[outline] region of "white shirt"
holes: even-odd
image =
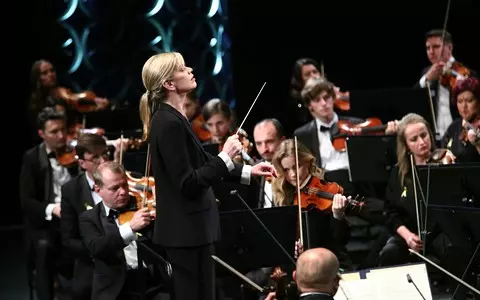
[[[349,168],[348,155],[346,151],[341,152],[336,150],[333,146],[331,139],[330,131],[321,131],[320,129],[322,125],[327,127],[331,127],[338,122],[338,115],[334,112],[334,116],[331,122],[327,124],[316,118],[317,131],[319,143],[319,154],[320,152],[322,166],[321,167],[327,171],[331,171]]]
[[[119,224],[118,218],[116,218],[115,221],[119,229],[120,234],[124,241],[126,245],[124,249],[124,253],[127,265],[127,269],[137,269],[138,267],[137,245],[135,241],[136,241],[137,237],[136,233],[134,233],[130,226],[129,222],[125,223],[122,225]],[[110,207],[106,206],[104,202],[102,202],[105,209],[106,216],[108,216],[110,211]]]
[[[85,175],[86,178],[91,191],[91,192],[94,202],[95,205],[101,202],[102,200],[101,196],[96,193],[93,189],[94,183],[93,178],[92,180],[87,172],[86,171]]]
[[[250,183],[252,166],[248,165],[244,165],[242,169],[240,183],[247,185],[251,184]],[[232,171],[235,167],[234,163],[233,162],[229,156],[224,152],[220,152],[218,155],[224,162],[226,165],[229,171]]]
[[[264,199],[263,208],[269,208],[273,206],[272,204],[273,200],[272,187],[271,183],[266,180],[265,179],[264,190]]]
[[[436,130],[437,135],[437,139],[443,137],[447,129],[453,120],[450,109],[450,93],[449,89],[439,84],[437,91],[432,91],[432,98],[435,97],[435,92],[439,93],[438,94],[437,101],[437,107],[435,119],[437,127]],[[426,88],[426,74],[421,77],[419,84],[422,88]],[[450,57],[448,64],[452,64],[455,60],[454,57]]]
[[[52,220],[52,215],[53,211],[57,204],[61,203],[61,189],[63,185],[71,179],[71,176],[67,169],[60,164],[56,158],[49,158],[49,162],[52,169],[52,179],[54,198],[54,203],[48,204],[45,210],[45,220]],[[48,156],[52,151],[47,147],[46,147],[46,152]]]

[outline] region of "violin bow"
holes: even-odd
[[[299,176],[299,170],[298,151],[297,136],[295,136],[294,139],[295,151],[296,171],[296,177],[297,195],[298,201],[297,201],[299,220],[300,242],[303,248],[304,243],[303,238],[303,224],[302,220],[301,199],[300,187]]]
[[[411,167],[414,195],[415,202],[416,216],[418,230],[418,234],[419,238],[423,241],[422,234],[423,231],[421,226],[420,215],[419,203],[417,194],[416,183],[416,179],[415,175],[416,171],[414,161],[413,154],[410,154],[410,157]],[[423,251],[425,251],[425,247],[424,246]]]
[[[123,165],[123,137],[124,139],[123,129],[121,130],[120,141],[120,153],[119,164]]]

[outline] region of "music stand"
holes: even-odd
[[[351,182],[387,182],[389,177],[389,172],[395,164],[397,160],[396,155],[396,136],[385,136],[352,136],[346,138],[346,147],[349,163],[349,176]]]
[[[434,165],[418,166],[417,170],[420,183],[423,193],[428,200],[428,206],[432,208],[445,209],[451,209],[475,211],[480,212],[480,164],[474,164],[470,163],[468,164]]]
[[[294,255],[295,243],[298,237],[298,206],[284,206],[278,207],[253,209],[253,211],[288,253],[290,257],[282,250],[256,219],[249,210],[239,210],[220,213],[220,221],[222,233],[221,238],[216,247],[216,255],[236,269],[244,273],[264,267],[294,264],[291,259]],[[326,246],[330,246],[332,230],[330,225],[331,215],[315,211],[304,211],[302,219],[304,223],[305,249]],[[222,274],[226,271],[223,268],[217,271]]]
[[[350,107],[349,115],[362,118],[373,117],[380,118],[384,124],[393,120],[399,120],[408,113],[416,113],[422,116],[428,121],[435,136],[436,132],[433,126],[432,112],[429,99],[428,89],[424,88],[410,88],[402,88],[350,91]]]

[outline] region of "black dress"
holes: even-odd
[[[463,130],[462,123],[462,119],[458,118],[449,126],[441,142],[441,147],[449,149],[456,157],[456,163],[463,163],[480,162],[480,154],[474,145],[469,142],[460,141],[460,137]]]

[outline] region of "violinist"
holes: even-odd
[[[456,102],[458,112],[461,116],[452,122],[447,130],[442,140],[442,148],[446,148],[452,151],[459,163],[464,162],[480,162],[480,131],[479,127],[480,123],[480,82],[477,78],[471,77],[461,81],[458,81],[457,85],[453,90],[453,97]]]
[[[96,169],[93,175],[95,184],[94,189],[101,199],[93,208],[85,211],[79,216],[79,227],[83,242],[93,260],[92,290],[91,297],[85,298],[94,300],[113,299],[137,299],[144,294],[143,285],[148,289],[152,280],[149,273],[139,269],[138,242],[148,242],[153,229],[153,218],[146,208],[136,211],[131,220],[125,224],[120,224],[118,218],[120,211],[125,208],[132,199],[129,193],[129,187],[126,172],[121,164],[114,162],[103,162]]]
[[[34,280],[38,299],[54,299],[54,277],[59,272],[70,275],[73,268],[73,261],[65,257],[65,253],[62,248],[60,230],[62,186],[78,173],[76,168],[65,168],[57,161],[57,155],[62,152],[66,145],[66,136],[65,116],[50,107],[44,107],[37,116],[38,134],[43,142],[24,152],[20,173],[20,198],[24,214],[27,242],[27,258],[34,267],[35,271]],[[62,265],[61,269],[55,268]]]
[[[73,299],[88,299],[91,294],[93,270],[93,262],[87,248],[84,246],[79,229],[79,215],[102,201],[101,197],[94,189],[94,172],[98,165],[109,159],[106,141],[101,135],[87,133],[80,136],[75,147],[75,153],[78,159],[78,164],[83,172],[63,185],[62,190],[61,210],[62,214],[60,221],[61,232],[63,245],[68,253],[76,260],[73,279],[72,293]],[[118,148],[115,152],[119,152]]]
[[[69,129],[76,121],[74,117],[76,108],[76,105],[81,97],[70,90],[59,85],[57,81],[57,74],[54,66],[50,61],[43,59],[33,62],[31,70],[31,93],[29,106],[29,110],[32,115],[36,115],[40,110],[47,106],[52,106],[58,111],[64,112],[69,116],[67,125]],[[92,101],[94,110],[101,110],[106,108],[109,103],[108,99],[93,96],[88,99]]]
[[[451,69],[460,68],[468,70],[471,77],[475,72],[464,67],[462,63],[458,62],[453,56],[453,41],[452,36],[449,32],[438,29],[434,29],[426,33],[425,37],[426,53],[431,65],[423,70],[423,75],[418,82],[418,86],[422,88],[427,88],[427,81],[430,82],[430,87],[432,95],[437,128],[436,129],[438,138],[442,137],[447,129],[454,119],[458,117],[458,112],[455,107],[454,101],[451,101],[451,90],[453,87],[443,79]]]
[[[272,162],[277,172],[277,178],[272,180],[272,190],[275,206],[281,206],[294,205],[294,201],[297,193],[297,176],[300,183],[300,189],[308,189],[314,181],[324,179],[324,171],[317,166],[315,157],[312,154],[304,145],[298,142],[298,166],[299,174],[296,173],[295,152],[295,145],[293,139],[285,139],[278,147],[273,158]],[[335,240],[331,242],[330,248],[342,257],[342,264],[348,268],[350,263],[344,247],[348,242],[350,231],[350,227],[345,217],[347,206],[349,200],[343,194],[336,194],[330,199],[326,200],[318,198],[320,202],[329,202],[328,208],[323,211],[332,214],[332,235]]]
[[[308,147],[315,156],[318,167],[324,169],[327,181],[336,182],[343,186],[347,195],[355,195],[355,188],[351,183],[349,179],[348,172],[349,165],[347,153],[344,151],[337,151],[334,147],[332,141],[339,132],[338,122],[343,120],[348,121],[354,124],[362,123],[364,120],[357,118],[340,116],[335,113],[333,104],[336,96],[334,85],[327,81],[316,78],[310,78],[302,91],[303,98],[312,116],[313,120],[296,129],[294,133],[298,138],[301,143]],[[397,121],[390,121],[384,130],[384,134],[395,134]]]
[[[243,148],[236,134],[227,138],[220,153],[214,156],[205,151],[193,132],[183,110],[186,94],[197,86],[192,69],[186,66],[182,54],[174,52],[155,54],[146,61],[142,70],[142,78],[146,91],[142,96],[140,104],[140,114],[144,130],[144,139],[149,141],[151,148],[151,166],[155,181],[156,195],[157,199],[155,228],[153,240],[165,249],[167,260],[171,263],[173,270],[173,291],[177,300],[214,299],[215,280],[214,263],[210,256],[214,253],[214,243],[219,239],[219,217],[212,185],[222,180],[234,180],[249,185],[252,176],[276,176],[275,170],[271,165],[261,162],[253,166],[236,164],[232,160]]]
[[[271,163],[274,155],[278,147],[285,137],[282,125],[277,119],[269,118],[261,121],[256,124],[253,131],[254,142],[256,149],[263,161]],[[274,206],[271,183],[272,178],[266,178],[262,177],[259,186],[258,208],[266,208]]]
[[[427,220],[428,236],[427,241],[428,245],[424,244],[417,225],[416,205],[411,166],[410,155],[411,153],[414,165],[426,165],[435,148],[433,133],[425,119],[417,114],[411,113],[402,118],[398,125],[397,146],[397,165],[393,168],[388,182],[385,203],[386,223],[392,234],[378,256],[378,266],[388,266],[406,263],[415,258],[409,255],[408,248],[419,251],[428,246],[428,253],[434,253],[439,258],[449,258],[442,262],[449,271],[459,276],[468,262],[468,240],[457,227],[453,216],[442,215],[429,211]],[[434,241],[438,239],[445,239],[445,245],[452,245],[446,248],[447,252],[442,254],[444,246],[438,247],[439,243]],[[423,202],[419,207],[421,215],[425,214]],[[451,152],[446,152],[450,157],[455,158]],[[420,190],[416,193],[420,196]]]

